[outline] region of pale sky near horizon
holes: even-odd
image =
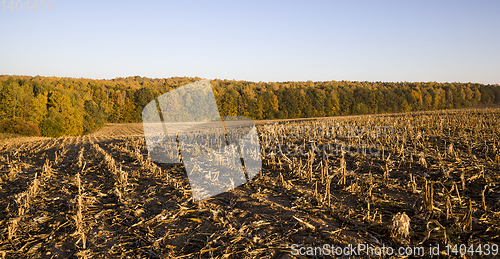
[[[32,75],[105,79],[138,75],[153,78],[180,76],[258,81],[319,81],[340,80],[363,81],[406,81],[473,82],[489,84],[500,84],[500,1],[410,1],[406,0],[384,1],[304,1],[180,1],[73,1],[51,0],[54,4],[53,11],[16,10],[16,0],[12,11],[8,7],[11,0],[5,0],[5,5],[0,1],[0,74]],[[18,0],[18,6],[28,0]]]

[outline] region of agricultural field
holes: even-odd
[[[464,254],[462,258],[492,258],[500,243],[500,109],[469,109],[398,114],[370,115],[258,123],[263,168],[257,176],[235,189],[201,201],[194,201],[184,165],[155,163],[149,158],[141,124],[110,124],[91,136],[47,138],[39,137],[5,138],[0,141],[0,258],[312,258],[293,253],[292,244],[317,247],[326,244],[342,247],[361,244],[383,247],[440,246],[443,258],[460,257],[461,246],[475,249]],[[390,255],[353,255],[351,258],[390,258]],[[446,245],[460,251],[450,256],[444,255]],[[486,244],[491,255],[486,256],[476,251],[480,244],[484,253]],[[320,258],[332,256],[316,255]]]

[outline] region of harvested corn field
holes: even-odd
[[[487,244],[491,258],[500,243],[500,109],[471,109],[386,115],[368,115],[281,122],[258,125],[263,168],[255,178],[232,190],[204,200],[194,202],[184,166],[154,163],[149,159],[141,124],[113,124],[92,135],[79,137],[3,139],[0,145],[0,258],[308,258],[292,247],[321,247],[326,244],[339,247],[356,246],[366,244],[375,247],[421,247],[440,246],[442,256],[458,257],[463,251],[461,245],[475,250],[464,253],[464,258],[484,258]],[[359,254],[352,258],[389,258],[389,255]],[[316,254],[319,258],[332,256]]]

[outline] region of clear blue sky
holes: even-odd
[[[339,80],[366,81],[422,81],[500,83],[500,1],[440,1],[403,0],[387,1],[378,0],[356,1],[271,1],[191,1],[187,0],[165,1],[71,1],[53,0],[54,11],[13,10],[0,6],[0,74],[32,75],[95,78],[111,78],[137,75],[155,78],[181,76],[259,81],[316,81]],[[7,8],[11,0],[5,0]]]

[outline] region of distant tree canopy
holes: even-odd
[[[360,114],[415,111],[457,108],[500,103],[500,86],[469,83],[405,82],[359,82],[355,81],[297,82],[275,82],[267,83],[217,79],[211,81],[221,115],[242,115],[257,119],[279,119]],[[49,77],[12,76],[2,75],[0,79],[0,125],[20,124],[9,127],[5,126],[0,129],[14,131],[29,125],[29,134],[56,137],[64,135],[79,135],[93,132],[107,122],[119,123],[140,122],[143,107],[156,97],[177,87],[200,80],[201,78],[176,77],[163,79],[152,79],[138,76],[108,80],[101,80]]]

